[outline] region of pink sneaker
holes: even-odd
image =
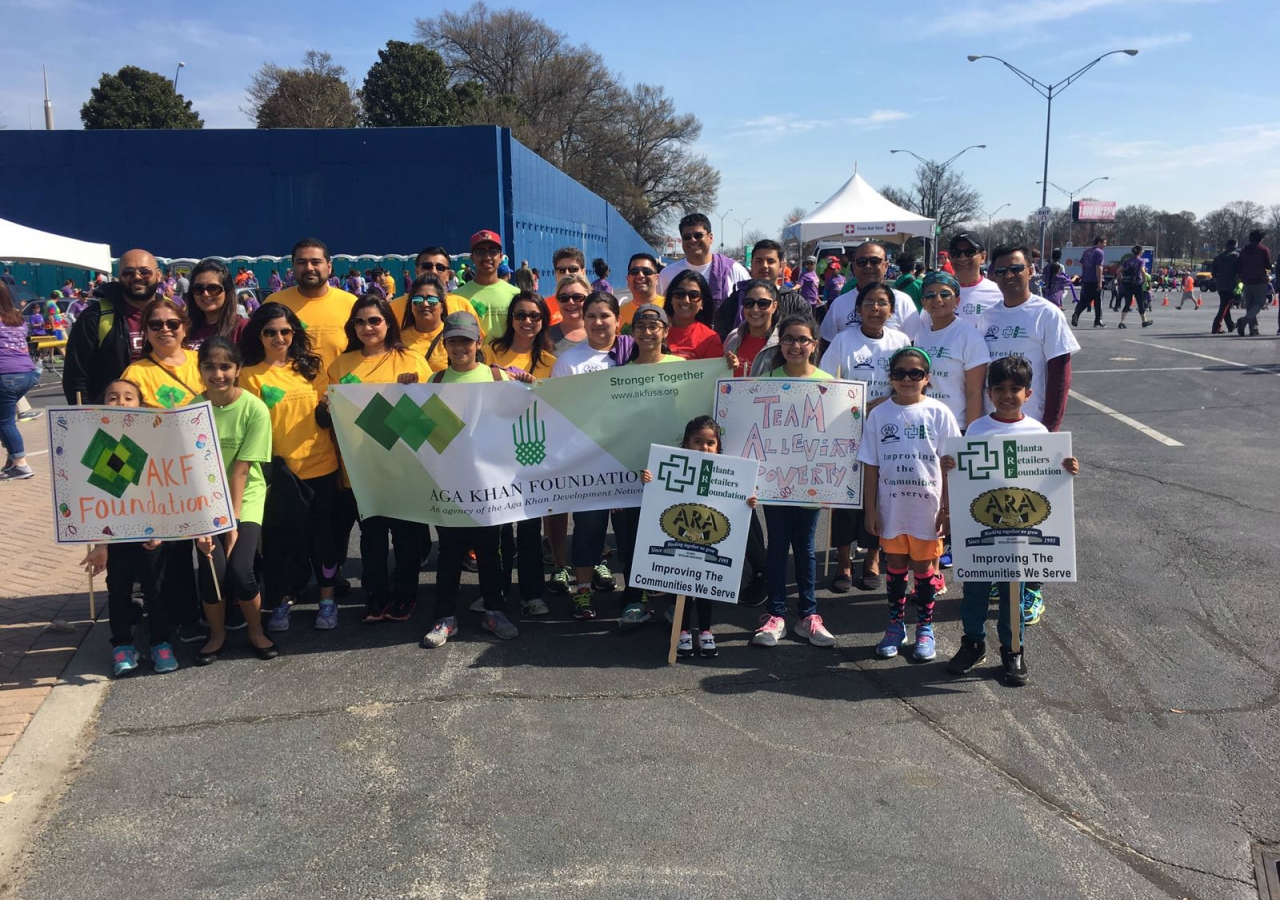
[[[809,641],[812,645],[822,647],[831,647],[835,645],[837,639],[825,628],[821,615],[813,614],[796,623],[793,630],[796,635]]]
[[[786,632],[785,618],[777,616],[766,615],[761,617],[761,623],[752,640],[752,645],[768,647],[776,646],[780,638],[784,637]]]

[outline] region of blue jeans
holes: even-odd
[[[0,443],[10,457],[21,457],[25,455],[25,446],[16,421],[16,409],[18,401],[40,381],[40,373],[37,369],[28,372],[0,375]]]
[[[975,641],[985,642],[989,595],[993,583],[982,581],[965,581],[963,585],[963,592],[961,604],[961,615],[964,634]],[[1009,619],[1010,614],[1009,601],[1009,582],[998,582],[994,584],[999,590],[999,598],[997,622],[997,632],[1001,647],[1012,647],[1012,630]],[[1021,644],[1025,631],[1022,621],[1021,602],[1017,614]]]
[[[768,592],[768,607],[770,615],[782,617],[786,612],[786,568],[788,551],[793,551],[798,598],[798,611],[801,618],[814,614],[817,608],[815,592],[816,570],[815,538],[820,510],[794,506],[764,505],[763,510],[768,533],[766,560]]]

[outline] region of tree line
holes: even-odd
[[[701,124],[695,115],[679,112],[661,85],[626,85],[587,44],[576,44],[532,14],[514,9],[493,10],[478,1],[466,10],[415,20],[415,42],[389,40],[358,86],[327,52],[310,49],[296,68],[266,63],[250,77],[243,111],[258,128],[326,128],[494,125],[510,128],[517,140],[609,202],[649,243],[659,243],[675,217],[689,209],[714,209],[720,183],[719,172],[692,149],[701,134]],[[202,129],[203,120],[167,77],[128,65],[115,74],[104,74],[80,112],[85,129],[122,128]]]

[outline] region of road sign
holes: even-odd
[[[1037,211],[1040,222],[1047,223],[1052,212],[1051,208],[1047,206],[1042,206]]]

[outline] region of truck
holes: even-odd
[[[1109,284],[1115,278],[1121,263],[1132,255],[1132,244],[1124,244],[1104,247],[1103,278],[1104,286]],[[1075,278],[1081,275],[1080,257],[1088,247],[1078,247],[1068,244],[1062,248],[1062,264],[1068,278]],[[1146,261],[1147,272],[1152,272],[1154,256],[1154,247],[1144,246],[1142,255]]]

